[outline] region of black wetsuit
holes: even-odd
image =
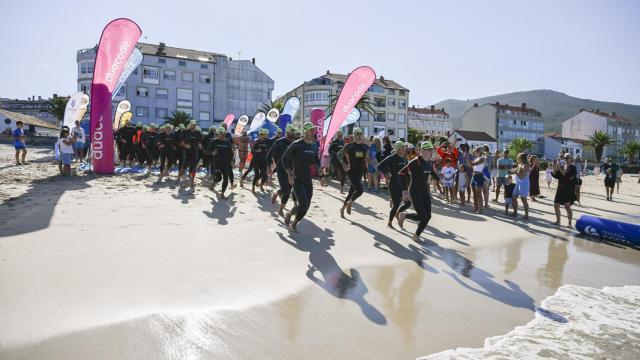
[[[190,175],[194,175],[197,169],[198,161],[199,148],[202,135],[200,132],[193,130],[183,130],[182,140],[185,145],[184,150],[185,162],[184,167],[180,169],[184,171],[188,166]]]
[[[300,221],[308,211],[313,194],[312,178],[310,168],[315,164],[319,166],[318,147],[315,142],[307,143],[302,138],[293,142],[287,149],[283,155],[281,161],[283,167],[287,169],[292,169],[294,176],[293,190],[298,204],[291,209],[291,214],[295,216],[296,223]]]
[[[135,150],[133,144],[133,138],[136,132],[135,128],[131,126],[125,126],[118,131],[119,141],[121,143],[120,160],[123,162],[129,160],[133,160],[135,154]]]
[[[274,160],[275,160],[277,176],[280,187],[277,193],[281,198],[281,204],[286,204],[291,193],[291,186],[289,183],[287,174],[284,165],[281,161],[283,155],[294,140],[283,137],[274,142],[267,155],[267,162],[269,167]]]
[[[146,160],[148,165],[151,166],[156,161],[158,152],[157,144],[158,140],[158,132],[152,132],[148,131],[143,134],[143,138],[142,140],[145,146],[146,154]]]
[[[389,223],[392,221],[397,212],[402,212],[411,206],[411,203],[407,201],[401,207],[402,197],[402,193],[406,186],[404,177],[400,176],[399,172],[407,165],[407,160],[397,154],[393,154],[384,158],[378,165],[378,169],[381,173],[390,174],[389,189],[393,206],[389,214]]]
[[[214,184],[222,180],[222,192],[226,191],[229,180],[232,175],[229,170],[232,168],[229,165],[233,158],[232,143],[227,140],[222,140],[215,138],[209,142],[205,152],[211,157],[211,163],[214,170]]]
[[[202,152],[202,156],[203,166],[208,169],[207,170],[209,175],[211,175],[213,170],[212,159],[210,154],[207,149],[211,141],[215,139],[216,135],[212,133],[208,133],[207,135],[202,138],[202,147],[205,151]]]
[[[267,154],[270,148],[271,140],[266,138],[256,140],[252,147],[252,164],[254,172],[253,187],[260,181],[260,185],[264,185],[267,180]]]
[[[174,151],[174,163],[177,163],[178,169],[180,172],[184,165],[185,158],[184,155],[185,153],[184,148],[181,144],[182,139],[184,130],[178,130],[173,133],[172,132],[175,150]]]
[[[346,172],[343,167],[341,161],[338,156],[338,154],[344,146],[344,141],[341,139],[335,139],[330,143],[328,151],[330,158],[330,165],[332,166],[334,173],[338,178],[340,182],[341,188],[343,187],[346,179]]]
[[[159,149],[160,157],[160,171],[162,175],[165,169],[165,163],[168,170],[171,167],[174,161],[175,153],[175,148],[174,137],[172,133],[167,134],[163,132],[158,135],[157,140],[157,144]],[[163,144],[162,148],[159,147]]]
[[[433,166],[431,161],[424,161],[421,157],[417,157],[408,163],[400,172],[400,176],[405,176],[410,175],[411,179],[409,187],[409,192],[412,204],[416,212],[415,214],[407,214],[407,218],[418,221],[418,226],[415,233],[418,237],[426,227],[431,217],[431,198],[428,181],[432,172]]]
[[[363,193],[363,189],[361,181],[366,168],[366,158],[368,150],[368,145],[353,142],[346,145],[338,155],[344,154],[349,160],[350,165],[347,174],[350,180],[350,185],[349,192],[344,202],[345,206],[350,201],[354,202]]]

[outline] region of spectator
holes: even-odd
[[[27,165],[25,160],[27,152],[26,145],[26,140],[25,133],[23,129],[23,121],[16,121],[16,128],[12,133],[14,140],[14,147],[16,151],[15,153],[16,165]],[[20,161],[20,153],[22,154],[21,158],[22,164]]]

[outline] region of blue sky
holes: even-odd
[[[564,92],[577,97],[640,104],[640,1],[631,0],[593,1],[376,1],[325,0],[321,1],[136,1],[34,1],[5,1],[0,7],[0,97],[25,98],[32,95],[48,97],[53,93],[68,94],[76,90],[76,50],[96,45],[104,25],[113,18],[128,16],[139,24],[148,42],[222,53],[235,58],[256,58],[258,66],[276,81],[275,96],[327,71],[346,73],[360,65],[370,65],[378,73],[410,89],[410,104],[425,106],[448,98],[467,99],[509,92],[546,88]]]

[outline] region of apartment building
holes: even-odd
[[[498,148],[503,151],[510,142],[517,138],[524,138],[530,141],[533,145],[531,153],[542,156],[544,152],[543,140],[544,128],[544,123],[540,112],[532,108],[527,107],[527,103],[522,103],[521,106],[512,106],[497,102],[479,106],[477,103],[463,114],[462,119],[462,130],[480,131],[485,132],[498,141]]]
[[[453,133],[452,124],[449,115],[444,108],[436,109],[434,105],[431,105],[430,108],[417,108],[414,106],[408,109],[408,118],[409,120],[408,127],[423,131],[427,134],[449,137]]]
[[[378,134],[383,131],[393,139],[407,138],[409,90],[396,82],[381,76],[375,80],[364,96],[372,106],[373,114],[363,110],[357,125],[362,128],[366,136]],[[332,98],[338,95],[343,87],[348,75],[338,74],[327,71],[325,74],[305,82],[279,98],[283,101],[292,96],[298,96],[301,100],[301,110],[293,121],[308,121],[312,110],[318,108],[327,112]]]
[[[162,43],[156,44],[138,43],[137,47],[141,50],[144,56],[143,62],[131,75],[124,86],[114,98],[114,104],[127,98],[132,104],[133,122],[147,124],[152,122],[160,123],[174,111],[183,111],[189,113],[197,120],[200,127],[207,128],[221,122],[228,113],[232,113],[238,117],[244,114],[251,116],[264,104],[271,100],[274,82],[269,76],[256,66],[255,59],[247,60],[234,60],[226,55],[204,51],[170,47]],[[78,90],[89,94],[93,73],[96,48],[90,48],[77,51],[78,77]]]

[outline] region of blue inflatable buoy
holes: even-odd
[[[587,215],[582,215],[576,223],[576,229],[583,234],[595,236],[615,242],[621,243],[634,246],[640,246],[640,225],[633,224]]]

